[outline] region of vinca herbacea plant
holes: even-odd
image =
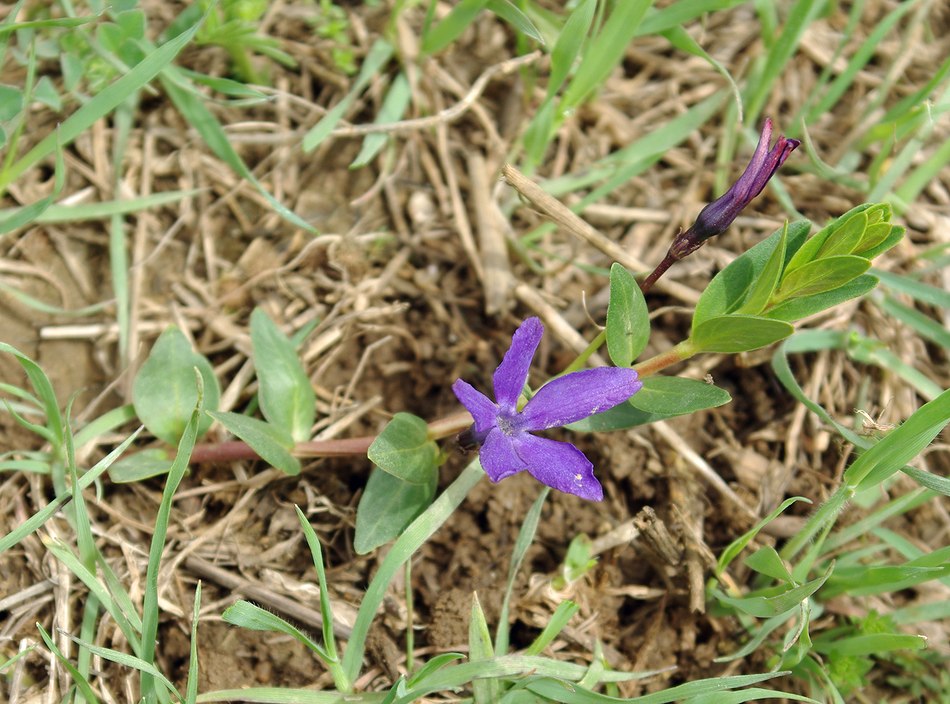
[[[950,495],[950,479],[928,469],[924,451],[950,421],[950,391],[858,325],[869,309],[914,328],[917,349],[941,355],[950,333],[920,309],[950,310],[948,293],[923,281],[948,263],[945,247],[908,266],[900,221],[950,160],[946,148],[917,153],[932,135],[946,137],[950,59],[939,61],[918,86],[903,75],[868,81],[876,42],[900,29],[902,46],[919,31],[933,3],[569,2],[265,3],[260,0],[183,3],[155,18],[136,0],[27,3],[0,10],[0,65],[15,66],[0,87],[1,302],[96,323],[25,327],[47,341],[96,329],[95,349],[115,376],[91,405],[56,395],[50,372],[12,343],[0,342],[0,354],[23,379],[0,379],[4,438],[11,426],[36,442],[0,452],[0,507],[13,529],[0,537],[0,700],[408,704],[419,701],[473,701],[473,704],[846,702],[882,664],[909,701],[942,701],[950,691],[943,644],[926,641],[924,630],[950,618],[950,550],[895,531],[889,520]],[[664,421],[683,416],[748,451],[726,414],[715,416],[744,370],[728,368],[730,354],[751,358],[773,385],[767,392],[800,403],[798,421],[836,438],[814,464],[838,469],[791,497],[788,486],[743,496]],[[615,635],[573,626],[592,623],[603,603],[600,558],[619,570],[626,558],[653,578],[653,586],[624,582],[618,600],[652,598],[704,616],[718,631],[714,649],[684,628],[676,668],[649,669],[654,664],[616,659]],[[610,79],[640,86],[629,47],[641,35],[662,41],[663,52],[702,65],[728,88],[684,77],[673,92],[650,77],[647,93],[675,94],[675,105],[650,106],[649,116],[674,115],[666,124],[623,124],[622,109],[604,111],[605,138],[589,151],[585,105]],[[826,410],[795,374],[833,351],[919,401],[892,424],[865,430]],[[429,637],[445,544],[425,544],[442,528],[481,529],[485,554],[465,555],[472,573],[484,566],[487,587],[465,601],[463,632],[448,649]],[[106,301],[62,311],[9,284],[8,276],[55,284],[81,270],[85,249],[108,251],[110,281]],[[382,364],[382,328],[446,343],[419,394],[361,396],[363,375],[403,384],[407,364],[397,351]],[[740,82],[685,25],[724,10],[762,24]],[[247,639],[244,629],[266,632],[260,650],[286,648],[307,680],[290,688],[269,665],[244,672],[240,647],[200,661],[199,629]],[[755,228],[773,231],[739,252],[709,245],[767,188],[787,212],[822,213],[775,226],[758,218]],[[668,238],[638,252],[593,226],[598,216],[656,225]],[[853,81],[869,116],[853,123],[839,156],[822,151]],[[809,96],[781,95],[781,67],[821,56]],[[811,23],[843,33],[841,47],[805,57],[795,54]],[[805,201],[798,179],[826,178],[848,186],[818,206]],[[670,550],[659,569],[641,559],[648,530],[664,527]],[[272,588],[255,582],[255,559],[266,569],[286,558],[300,569]],[[704,189],[715,168],[716,193],[671,209],[670,183]],[[509,85],[530,88],[509,103],[530,114],[522,125],[494,118]],[[644,179],[662,196],[652,212],[620,192]],[[713,513],[735,513],[726,539],[705,545]],[[651,456],[625,478],[617,456],[640,443]],[[170,303],[142,306],[186,262]],[[709,261],[680,280],[659,280],[687,256]],[[23,585],[6,564],[40,565],[41,584]],[[425,286],[437,316],[413,306],[414,321],[398,315]],[[682,164],[673,180],[650,171],[675,149]],[[533,288],[540,278],[579,286],[542,299]],[[582,243],[571,262],[558,242],[540,250],[547,233]],[[521,531],[501,536],[494,521],[500,505]],[[766,465],[806,454],[792,445],[776,448]],[[367,212],[350,232],[317,231]],[[452,270],[459,295],[428,280]],[[65,267],[44,269],[49,250],[62,247]],[[231,562],[212,565],[200,555],[210,544]],[[78,275],[79,288],[101,293],[95,274]],[[97,516],[142,515],[104,529]],[[230,533],[264,516],[261,533]],[[717,147],[683,161],[687,144]],[[322,181],[341,157],[346,178]],[[47,675],[50,691],[23,693]],[[551,560],[527,559],[542,544]]]

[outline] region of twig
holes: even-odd
[[[502,168],[503,178],[525,198],[556,223],[577,237],[634,272],[645,272],[649,267],[589,224],[509,163]],[[666,281],[657,283],[657,288],[687,303],[695,304],[700,296],[697,292],[681,284]]]
[[[452,122],[460,117],[473,106],[493,78],[509,74],[538,60],[543,55],[539,50],[529,54],[502,62],[489,67],[478,77],[464,97],[458,102],[430,116],[388,123],[343,126],[332,130],[331,137],[359,137],[376,133],[397,133],[424,129]]]

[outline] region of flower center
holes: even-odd
[[[515,434],[515,426],[513,419],[500,415],[497,418],[497,427],[507,436],[511,436]]]

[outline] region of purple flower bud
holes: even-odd
[[[602,500],[604,491],[593,473],[593,464],[573,444],[534,436],[530,432],[563,426],[623,403],[643,386],[634,369],[609,367],[583,370],[554,379],[540,388],[522,410],[518,411],[518,401],[527,379],[530,365],[544,331],[539,318],[526,319],[513,335],[511,346],[493,376],[494,402],[462,379],[456,380],[452,387],[457,398],[473,416],[474,426],[460,435],[460,442],[466,446],[481,445],[480,460],[490,479],[495,482],[524,470],[550,487],[591,500]]]
[[[724,232],[741,212],[763,189],[769,180],[801,141],[781,135],[774,146],[769,150],[772,131],[772,120],[766,118],[756,149],[748,166],[739,178],[725,194],[702,209],[691,227],[676,237],[668,252],[671,259],[676,260],[684,258],[700,247],[706,240]]]

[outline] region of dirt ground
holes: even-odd
[[[461,376],[484,389],[520,320],[537,313],[549,324],[531,379],[557,372],[581,350],[550,324],[555,316],[588,341],[604,319],[607,257],[562,231],[549,231],[529,246],[518,239],[545,219],[499,180],[499,172],[544,89],[496,66],[515,55],[511,33],[487,14],[451,48],[411,69],[413,119],[458,106],[449,118],[398,131],[370,167],[348,169],[362,142],[345,129],[311,154],[302,153],[299,139],[342,95],[352,79],[332,65],[329,42],[312,40],[291,4],[277,3],[264,26],[300,64],[293,71],[261,59],[272,80],[272,101],[249,107],[211,106],[240,153],[269,191],[322,232],[316,239],[276,216],[256,191],[216,160],[162,94],[144,96],[121,181],[131,194],[200,188],[183,202],[128,218],[133,331],[127,356],[119,349],[113,308],[85,317],[46,314],[0,292],[2,339],[34,358],[51,377],[63,405],[72,401],[76,426],[129,401],[131,380],[161,329],[176,323],[212,361],[224,392],[221,409],[241,411],[256,391],[248,361],[250,312],[259,305],[289,333],[317,321],[301,352],[318,397],[317,434],[321,439],[376,434],[396,411],[408,411],[431,421],[459,410],[449,384]],[[664,432],[651,427],[578,438],[605,487],[603,504],[552,492],[514,594],[512,645],[523,648],[540,632],[557,602],[569,597],[582,609],[552,648],[564,658],[586,663],[597,640],[613,669],[671,669],[620,689],[626,697],[702,677],[764,671],[764,654],[725,665],[712,662],[744,642],[739,623],[704,612],[701,594],[714,555],[786,496],[827,497],[844,468],[849,449],[793,400],[770,371],[768,350],[739,356],[705,356],[671,371],[700,380],[708,375],[733,395],[730,406],[668,422]],[[282,595],[302,608],[286,614],[304,627],[319,605],[312,564],[292,506],[305,510],[324,544],[331,596],[346,621],[387,548],[362,557],[352,549],[355,511],[371,465],[358,458],[306,461],[301,476],[289,478],[253,460],[193,466],[176,499],[161,582],[160,662],[172,679],[183,683],[188,661],[190,611],[196,580],[203,579],[199,691],[255,685],[332,686],[328,676],[306,650],[284,637],[236,629],[220,621],[223,609],[247,591],[221,580],[220,571],[258,587],[254,600]],[[485,480],[417,555],[412,568],[416,657],[465,648],[472,593],[476,591],[491,623],[497,618],[515,537],[540,487],[525,473],[494,487]],[[637,39],[601,94],[565,123],[534,178],[583,173],[589,165],[661,126],[724,86],[722,78],[703,60],[682,55],[660,37]],[[718,116],[661,159],[583,214],[598,229],[646,264],[658,263],[673,236],[711,196],[722,123]],[[71,310],[111,299],[107,222],[36,226],[0,241],[3,280],[42,301]],[[34,588],[33,596],[3,613],[0,660],[23,639],[37,639],[35,622],[76,630],[84,591],[34,536],[0,556],[0,598]],[[654,329],[647,355],[667,349],[688,334],[690,300],[729,259],[773,230],[787,216],[768,189],[731,231],[666,276],[682,288],[649,295]],[[861,409],[884,425],[905,418],[922,402],[894,376],[831,352],[792,359],[798,379],[812,397],[841,419]],[[152,525],[163,483],[155,479],[88,492],[95,536],[134,598],[140,598]],[[948,51],[948,32],[917,53],[887,42],[852,94],[809,130],[818,154],[831,154],[863,117],[862,102],[894,60],[903,62],[901,81],[919,87],[936,65],[931,51]],[[872,305],[856,301],[808,324],[871,334],[946,388],[948,354],[904,332]],[[827,37],[847,19],[839,7],[815,24],[765,110],[779,125],[801,105],[830,55]],[[67,149],[67,192],[91,201],[112,199],[111,125],[103,120]],[[708,51],[737,76],[762,49],[752,7],[742,5],[691,27]],[[878,265],[900,272],[922,249],[949,241],[950,197],[945,173],[906,217],[908,238]],[[404,634],[408,624],[403,585],[396,583],[374,628],[364,689],[383,688],[405,667]],[[865,200],[861,193],[818,177],[797,152],[780,175],[798,211],[819,224]],[[0,473],[0,533],[5,533],[50,500],[52,489],[43,477]],[[921,547],[945,544],[949,521],[946,502],[931,502],[890,526]],[[576,534],[602,540],[598,565],[561,593],[551,585]],[[387,7],[347,6],[357,56],[363,55],[388,20]],[[213,47],[189,47],[177,63],[214,75],[229,75],[228,55]],[[49,193],[53,173],[34,169],[11,189],[5,207]],[[417,57],[421,8],[407,12],[396,25],[400,54]],[[40,449],[36,438],[0,413],[0,449]],[[384,93],[380,83],[347,113],[345,126],[372,122]],[[699,453],[731,488],[741,505],[700,478],[683,449]],[[483,243],[493,232],[511,243],[501,270],[483,257]],[[795,532],[808,508],[794,508],[770,527],[770,542]],[[82,463],[94,463],[133,427],[79,449]],[[469,460],[450,445],[439,486],[446,486]],[[134,677],[104,662],[113,696],[121,699]],[[175,3],[144,2],[157,29],[173,18]],[[29,660],[36,693],[50,686],[46,660]],[[57,117],[38,110],[27,141],[45,136]],[[0,380],[25,383],[19,366],[0,356]],[[614,539],[634,518],[648,525],[637,541]],[[115,624],[102,622],[100,644],[123,647]],[[947,472],[946,448],[928,454],[930,471]],[[49,536],[70,540],[65,519],[48,523]],[[471,98],[470,89],[485,71],[494,71],[483,92]],[[751,150],[744,144],[728,175],[736,176]],[[869,604],[833,603],[844,614]],[[205,441],[226,437],[218,426]],[[138,447],[161,445],[144,436]]]

